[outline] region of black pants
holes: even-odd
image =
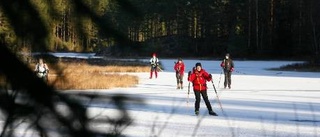
[[[200,96],[202,96],[203,100],[204,100],[207,107],[208,111],[212,111],[212,109],[209,99],[208,100],[207,90],[203,91],[199,92],[201,91],[194,91],[196,101],[195,102],[195,111],[199,111],[201,98]]]
[[[230,87],[231,85],[231,73],[233,72],[226,70],[224,70],[225,81],[224,82],[224,87],[228,87],[226,86]]]

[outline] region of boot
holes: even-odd
[[[209,115],[215,116],[219,116],[213,111],[209,111]]]
[[[199,116],[197,115],[199,115],[199,111],[195,111],[195,115]]]

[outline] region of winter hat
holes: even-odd
[[[225,57],[225,59],[229,59],[230,55],[228,52]]]
[[[182,59],[180,58],[178,58],[178,61],[182,61]]]
[[[198,61],[195,65],[195,67],[199,66],[202,67],[201,63],[199,62]]]
[[[156,56],[156,53],[153,53],[152,56]]]

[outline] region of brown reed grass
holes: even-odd
[[[67,74],[63,76],[53,75],[49,74],[49,84],[60,90],[77,89],[83,90],[86,89],[108,89],[118,87],[131,87],[137,84],[138,84],[138,78],[135,76],[124,74],[126,75],[114,74],[108,74],[90,73],[80,74],[82,73],[79,73],[75,74]]]
[[[106,89],[122,87],[130,87],[135,86],[139,82],[137,77],[132,75],[124,74],[120,74],[120,72],[147,72],[151,69],[147,66],[115,66],[111,65],[106,66],[92,65],[84,62],[78,63],[70,62],[72,63],[61,62],[56,64],[48,64],[50,70],[48,77],[48,84],[54,87],[59,90],[64,90],[77,89],[81,90],[88,89]],[[35,64],[31,64],[30,67],[33,71]],[[0,84],[4,82],[3,78],[0,77]]]
[[[85,63],[58,63],[58,65],[48,65],[50,69],[49,77],[49,84],[53,85],[55,88],[63,90],[72,89],[107,89],[119,87],[131,87],[138,84],[138,77],[132,75],[124,74],[117,74],[117,72],[147,72],[150,68],[146,66],[104,66],[92,65]]]

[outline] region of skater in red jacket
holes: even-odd
[[[180,59],[179,57],[178,62],[175,63],[174,68],[174,69],[176,72],[177,85],[177,89],[183,89],[183,79],[185,68],[185,66],[181,58]]]
[[[201,95],[206,105],[210,115],[212,115],[217,116],[217,115],[212,109],[210,102],[208,98],[207,91],[207,86],[206,82],[212,80],[212,75],[206,72],[202,67],[201,63],[197,62],[195,66],[196,68],[194,69],[196,69],[193,73],[189,72],[188,81],[191,82],[192,82],[196,101],[195,102],[195,114],[198,115],[199,113],[200,103],[201,97],[200,97]]]

